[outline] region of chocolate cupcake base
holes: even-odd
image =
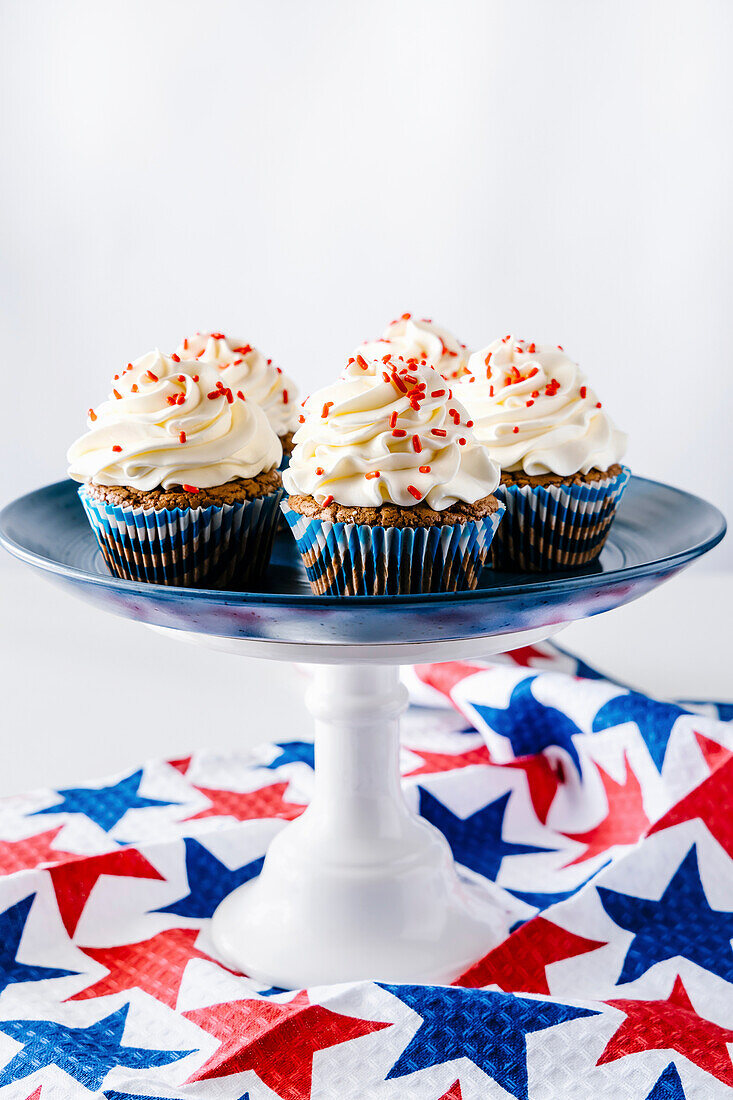
[[[347,509],[335,505],[338,521],[329,517],[329,509],[322,509],[312,497],[292,497],[280,505],[296,541],[312,591],[319,595],[395,595],[465,590],[475,588],[486,560],[491,542],[505,508],[494,497],[486,498],[476,517],[470,517],[454,508],[450,515],[454,522],[440,522],[441,513],[432,513],[435,521],[416,525],[417,509],[397,509],[403,524],[386,524],[394,508],[386,505],[383,509]],[[386,523],[358,522],[372,512]],[[351,513],[356,521],[346,521]]]
[[[630,475],[629,468],[617,465],[606,471],[592,470],[586,475],[579,474],[564,478],[553,475],[534,477],[520,473],[505,473],[496,494],[506,504],[506,513],[491,549],[492,563],[496,569],[539,572],[577,568],[590,562],[600,554]]]
[[[283,491],[276,473],[275,489],[260,496],[249,495],[258,479],[248,484],[235,482],[210,490],[201,490],[202,506],[185,505],[183,496],[196,500],[199,494],[154,489],[152,496],[133,490],[84,485],[79,490],[79,495],[100,549],[111,572],[120,578],[181,587],[218,588],[243,584],[260,577],[269,564]],[[158,506],[167,495],[171,507]]]

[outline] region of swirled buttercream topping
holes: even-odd
[[[378,358],[390,351],[395,357],[412,358],[429,362],[447,379],[458,378],[464,370],[470,353],[451,333],[435,324],[429,319],[419,319],[406,312],[387,326],[380,340],[366,343],[356,350],[366,358]]]
[[[368,360],[360,353],[350,360],[339,381],[311,395],[303,405],[302,424],[294,436],[295,445],[288,469],[282,475],[288,492],[310,495],[324,506],[334,501],[350,507],[377,507],[387,502],[404,508],[422,502],[439,512],[459,501],[473,503],[491,494],[499,483],[499,471],[485,449],[475,441],[467,413],[455,399],[448,383],[432,365],[412,359],[405,362],[384,351],[381,358]]]
[[[297,424],[299,393],[293,381],[251,344],[216,333],[197,333],[184,339],[175,352],[183,359],[212,362],[220,369],[223,383],[234,390],[241,389],[247,400],[256,403],[262,407],[276,434],[282,436],[294,430]]]
[[[136,360],[114,377],[109,399],[88,413],[88,431],[68,449],[69,475],[73,480],[108,486],[124,486],[146,491],[160,487],[212,488],[237,478],[250,478],[279,464],[282,453],[281,443],[258,404],[246,400],[243,391],[230,388],[214,364],[164,355],[155,350]]]
[[[529,343],[509,335],[470,356],[466,375],[455,385],[455,391],[475,422],[475,433],[504,471],[523,471],[529,475],[554,474],[564,477],[596,468],[602,471],[621,461],[626,448],[627,436],[616,428],[578,366],[566,355],[561,347]]]

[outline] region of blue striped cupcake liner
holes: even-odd
[[[501,484],[494,494],[506,504],[506,513],[499,532],[492,545],[491,555],[494,568],[535,572],[575,568],[588,563],[598,556],[604,544],[619,503],[630,477],[630,469],[623,467],[617,475],[579,484],[524,486]]]
[[[475,588],[489,552],[489,548],[504,511],[503,504],[492,515],[460,524],[411,528],[401,528],[334,522],[304,516],[293,510],[285,499],[280,506],[294,536],[313,592],[319,595],[390,595],[464,590]]]
[[[110,571],[120,578],[166,585],[222,588],[249,581],[262,575],[267,567],[280,514],[279,505],[284,494],[282,489],[258,498],[203,508],[147,509],[114,504],[96,499],[88,493],[86,486],[81,486],[78,492],[86,514]]]

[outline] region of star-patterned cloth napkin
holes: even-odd
[[[259,872],[269,840],[307,805],[313,785],[313,745],[296,739],[232,758],[202,752],[179,760],[156,762],[103,785],[42,792],[0,801],[0,1098],[15,1100],[139,1100],[372,1100],[716,1100],[733,1095],[733,707],[656,701],[616,683],[551,645],[518,650],[488,663],[449,663],[405,670],[414,703],[404,721],[402,763],[406,796],[447,837],[463,875],[501,894],[513,920],[507,938],[449,987],[357,983],[292,991],[265,988],[221,965],[209,938],[207,921],[224,895]]]

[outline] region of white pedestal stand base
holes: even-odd
[[[398,718],[407,705],[407,692],[399,681],[399,668],[386,665],[317,666],[306,700],[316,720],[315,796],[306,811],[272,840],[260,877],[233,892],[215,911],[212,927],[213,939],[225,958],[249,975],[270,985],[294,988],[352,980],[375,979],[396,982],[449,982],[504,937],[502,909],[474,895],[458,878],[448,844],[440,832],[408,808],[400,786]]]

